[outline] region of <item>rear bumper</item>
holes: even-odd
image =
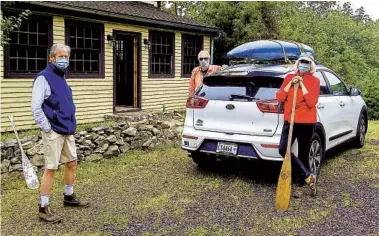
[[[194,128],[186,126],[183,131],[182,136],[182,149],[191,152],[195,152],[195,151],[214,154],[221,155],[225,154],[216,153],[216,150],[218,141],[230,142],[238,144],[238,150],[237,155],[233,156],[234,157],[246,158],[251,159],[259,159],[271,161],[283,161],[283,157],[279,153],[278,147],[280,140],[280,134],[276,134],[272,137],[260,136],[255,136],[234,134],[232,135],[223,133],[206,131],[195,130]],[[270,147],[263,147],[268,145]]]

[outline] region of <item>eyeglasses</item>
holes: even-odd
[[[300,60],[300,63],[310,64],[310,61],[304,60]]]
[[[209,60],[209,58],[199,58],[200,61],[205,60]]]
[[[62,58],[69,59],[69,56],[59,56],[57,57],[55,58]]]

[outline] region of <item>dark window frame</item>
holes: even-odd
[[[69,46],[70,46],[69,42],[70,42],[70,25],[74,24],[77,25],[90,26],[95,27],[99,27],[100,29],[100,41],[99,64],[99,72],[97,73],[86,73],[88,74],[80,73],[72,73],[69,69],[66,75],[67,78],[79,79],[83,78],[94,79],[100,78],[98,79],[104,79],[105,77],[105,47],[104,28],[104,24],[102,23],[96,23],[83,20],[79,20],[65,19],[65,44]],[[70,47],[71,49],[70,58],[74,49]]]
[[[4,63],[4,79],[21,79],[19,78],[28,79],[33,79],[37,76],[39,72],[30,73],[24,72],[11,72],[10,69],[10,46],[11,45],[7,44],[3,47],[3,53],[4,53],[3,57]],[[23,22],[33,20],[46,20],[48,29],[47,30],[48,38],[46,52],[47,61],[46,65],[46,67],[49,61],[49,50],[53,44],[53,18],[52,16],[44,15],[30,15],[32,16],[28,16],[28,19],[23,21]],[[3,15],[3,16],[7,16],[12,12],[5,11],[4,10]]]
[[[153,57],[152,50],[153,47],[150,44],[149,51],[148,70],[148,74],[149,78],[175,78],[175,34],[174,32],[170,32],[154,30],[149,30],[149,40],[151,43],[152,44],[152,39],[153,35],[162,35],[172,37],[173,44],[172,45],[172,58],[171,73],[169,74],[155,74],[151,73],[151,69]]]
[[[329,85],[329,89],[331,93],[330,95],[333,96],[350,96],[349,93],[349,88],[345,83],[334,71],[330,70],[323,70],[323,72],[325,79],[326,80],[328,85]],[[335,76],[342,84],[346,91],[346,94],[334,94],[334,92],[332,88],[332,86],[329,81],[327,74],[326,74],[327,72]]]
[[[195,39],[194,41],[198,40],[201,41],[200,51],[203,50],[204,44],[204,37],[199,35],[182,34],[182,40],[181,44],[182,48],[181,53],[181,77],[184,78],[190,78],[192,70],[188,73],[184,73],[184,70],[185,66],[184,65],[185,57],[184,53],[185,51],[184,47],[186,38],[187,39]],[[197,60],[197,56],[196,54],[196,58]]]
[[[315,74],[316,73],[320,73],[320,76],[321,74],[323,80],[325,83],[326,87],[328,91],[326,92],[329,92],[325,94],[321,94],[321,83],[322,85],[320,78],[319,78],[315,75],[314,76],[320,80],[320,95],[318,96],[322,97],[333,96],[333,94],[332,94],[329,82],[326,77],[326,76],[322,70],[316,70]]]

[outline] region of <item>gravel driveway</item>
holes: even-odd
[[[37,209],[39,198],[37,190],[33,191],[25,188],[22,176],[15,174],[11,176],[3,176],[1,201],[2,207],[1,217],[2,223],[1,231],[2,235],[191,235],[379,235],[379,189],[379,122],[371,122],[366,146],[359,150],[346,147],[329,154],[319,178],[319,195],[314,199],[306,194],[300,199],[291,198],[290,209],[285,213],[276,213],[274,204],[276,183],[280,165],[262,162],[232,161],[218,163],[212,171],[205,171],[198,168],[179,147],[162,147],[150,152],[134,151],[125,156],[107,160],[101,163],[83,163],[79,165],[78,180],[75,190],[79,196],[91,201],[91,208],[78,210],[62,207],[63,171],[58,171],[52,198],[52,206],[65,218],[61,224],[47,225],[38,220]]]

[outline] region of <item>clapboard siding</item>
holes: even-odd
[[[113,98],[112,94],[84,94],[86,95],[81,94],[79,95],[75,95],[73,96],[75,103],[76,104],[89,103],[93,102],[94,98],[95,95],[96,97],[96,101],[105,101],[109,102],[109,101],[113,102]],[[5,107],[9,107],[13,104],[20,104],[29,103],[30,106],[31,96],[29,93],[29,96],[25,97],[12,98],[8,98],[3,102],[3,106]],[[4,111],[2,112],[6,112],[6,110]]]
[[[85,86],[89,89],[91,89],[87,86],[95,85],[93,86],[98,86],[109,85],[109,82],[107,78],[105,79],[95,79],[97,80],[91,79],[67,79],[67,82],[71,85],[69,86],[73,88],[77,87],[81,87]],[[18,79],[11,79],[9,80],[4,80],[2,84],[2,88],[30,88],[30,92],[31,91],[33,84],[33,80],[31,79],[26,79],[22,80]],[[92,83],[96,82],[96,84]]]
[[[67,81],[73,91],[74,101],[77,108],[77,113],[78,124],[104,120],[104,115],[113,112],[113,67],[112,48],[105,42],[105,51],[106,55],[111,55],[105,61],[105,78],[97,79],[81,79],[69,78]],[[10,125],[6,117],[10,115],[14,116],[17,123],[18,128],[23,129],[36,128],[30,108],[33,78],[17,79],[8,79],[1,77],[1,83],[2,87],[1,92],[2,96],[1,103],[2,110],[1,121],[1,131],[9,130]],[[64,17],[53,16],[53,43],[65,43],[65,34]],[[106,35],[103,40],[106,42]]]
[[[3,48],[4,47],[0,46],[0,84],[3,80],[4,76],[4,61],[3,52]],[[1,7],[0,10],[0,19],[3,19]],[[3,95],[2,91],[1,94],[2,95]],[[1,85],[0,87],[1,89]]]
[[[65,29],[64,18],[62,17],[53,17],[53,42],[54,44],[59,43],[65,43]]]
[[[17,93],[12,93],[2,94],[2,98],[18,98],[22,99],[25,97],[30,97],[31,95],[31,93],[25,93],[19,92]],[[104,94],[105,94],[108,96],[114,91],[112,90],[102,90],[100,91],[96,91],[96,96],[100,96]],[[94,92],[92,91],[85,90],[81,92],[81,93],[84,97],[85,95],[94,96]],[[79,95],[74,94],[74,97]]]
[[[174,110],[183,109],[184,106],[185,108],[185,101],[181,103],[178,102],[170,103],[165,103],[165,109],[168,110]],[[163,109],[163,105],[160,103],[156,104],[150,103],[149,105],[144,108],[147,110],[158,110],[162,111]]]
[[[167,109],[183,109],[185,106],[185,102],[188,95],[188,78],[181,78],[181,39],[182,32],[177,31],[175,34],[175,78],[149,78],[148,73],[148,63],[149,61],[147,48],[143,44],[141,49],[142,55],[141,59],[142,63],[141,83],[142,87],[142,109],[161,110],[164,103],[165,103]],[[149,34],[149,28],[137,28],[136,27],[118,24],[106,24],[105,29],[106,34],[112,34],[113,30],[117,30],[134,32],[138,32],[142,34],[142,38],[148,38]],[[209,37],[204,37],[204,45],[207,50],[210,50]],[[168,31],[165,30],[154,28],[150,28],[152,30]],[[105,55],[109,57],[114,55]]]
[[[208,36],[204,36],[204,49],[209,51],[210,54],[211,51],[211,44],[210,37]]]
[[[168,109],[183,109],[188,95],[189,78],[181,78],[181,65],[182,61],[181,54],[182,31],[175,31],[175,61],[174,78],[149,78],[148,73],[149,55],[147,47],[143,43],[143,39],[149,38],[149,30],[170,31],[165,29],[142,27],[110,22],[104,22],[104,57],[105,61],[104,66],[105,74],[104,78],[89,79],[67,78],[68,83],[72,89],[77,111],[77,118],[78,124],[92,122],[103,121],[105,114],[109,114],[113,112],[113,50],[106,40],[106,35],[111,34],[112,36],[114,30],[133,32],[141,34],[142,43],[141,48],[141,83],[142,109],[155,110],[161,110],[163,105]],[[11,127],[6,116],[10,115],[14,116],[18,129],[25,129],[36,128],[30,108],[33,78],[10,79],[4,78],[3,47],[0,48],[1,104],[1,131],[9,131]],[[65,43],[65,21],[64,17],[53,16],[53,43]],[[210,51],[210,36],[203,36],[204,49]],[[92,21],[89,19],[83,19],[83,21]]]

